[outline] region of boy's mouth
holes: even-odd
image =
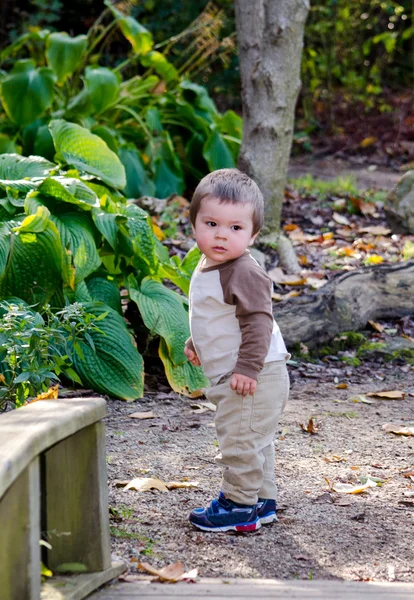
[[[227,251],[226,248],[225,248],[221,246],[217,246],[213,247],[213,249],[215,252],[225,252]]]

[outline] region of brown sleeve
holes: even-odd
[[[249,256],[239,261],[239,265],[234,264],[235,269],[224,269],[220,272],[220,276],[225,302],[236,307],[235,315],[239,322],[242,338],[237,362],[234,368],[234,372],[242,374],[252,378],[257,379],[263,367],[265,358],[269,350],[273,326],[273,319],[271,293],[271,282],[265,273]]]

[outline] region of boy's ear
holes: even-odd
[[[249,246],[253,245],[259,233],[258,231],[257,233],[252,236],[249,243]]]

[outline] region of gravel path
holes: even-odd
[[[385,422],[414,422],[414,366],[366,363],[357,368],[335,369],[323,364],[291,367],[292,388],[290,401],[282,419],[276,441],[276,475],[279,487],[280,522],[249,535],[215,534],[199,532],[188,523],[187,516],[192,507],[205,505],[217,493],[220,480],[220,470],[213,461],[218,449],[213,425],[214,413],[209,410],[199,414],[191,407],[200,400],[192,401],[169,391],[160,378],[148,376],[146,396],[132,404],[110,400],[106,422],[113,553],[127,562],[131,573],[137,572],[137,563],[143,561],[159,567],[178,561],[183,562],[187,570],[197,568],[201,577],[219,577],[370,580],[381,581],[414,581],[414,476],[409,477],[407,471],[414,472],[414,438],[385,432],[381,427]],[[173,489],[167,493],[156,491],[138,492],[117,487],[117,481],[128,481],[136,477],[155,477],[165,481],[198,481],[198,488]],[[330,488],[339,482],[356,483],[365,475],[386,480],[382,487],[373,487],[358,495],[336,493]],[[372,404],[352,401],[351,397],[379,390],[402,390],[406,395],[404,400],[373,400]],[[311,415],[319,426],[318,432],[312,435],[303,431],[299,424],[307,425]],[[129,414],[153,411],[153,419],[130,419]],[[338,381],[347,381],[347,389],[336,388]]]

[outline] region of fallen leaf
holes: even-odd
[[[406,423],[408,424],[400,423],[387,423],[382,426],[384,431],[396,434],[410,436],[414,436],[414,424]]]
[[[150,419],[155,418],[155,417],[152,411],[147,411],[149,412],[135,412],[129,415],[128,414],[129,418],[138,419]]]
[[[185,572],[184,565],[180,562],[173,563],[160,569],[157,569],[148,563],[143,562],[137,565],[140,569],[147,572],[156,577],[155,580],[164,581],[171,583],[175,583],[179,581],[188,580],[194,581],[198,576],[198,569],[196,568],[188,572]]]
[[[144,562],[142,563],[138,563],[138,568],[151,574],[157,577],[161,581],[167,581],[173,583],[180,581],[185,572],[184,564],[180,562],[173,563],[162,568],[158,569],[148,563]]]
[[[358,229],[359,234],[360,233],[368,233],[374,235],[383,235],[385,236],[390,234],[391,233],[391,229],[385,227],[380,225],[376,225],[378,226],[369,226],[362,228]]]
[[[349,219],[345,216],[341,215],[338,213],[334,212],[333,214],[333,218],[335,222],[341,225],[345,225],[349,227],[350,223]]]
[[[313,434],[317,434],[319,430],[319,427],[317,423],[313,421],[313,418],[310,418],[308,423],[307,425],[299,424],[302,430],[308,433]]]
[[[194,481],[196,482],[186,481],[172,481],[164,483],[168,489],[188,488],[197,487],[198,487],[199,483],[200,482]]]
[[[369,147],[370,146],[374,144],[378,141],[378,138],[373,136],[369,136],[365,138],[360,142],[360,147],[363,148]]]
[[[285,274],[280,267],[277,267],[268,272],[269,277],[271,278],[274,283],[278,284],[295,286],[296,285],[302,285],[307,282],[303,277],[299,275]]]
[[[414,469],[407,469],[409,470],[402,471],[401,474],[405,477],[409,478],[413,478],[414,476]]]
[[[367,255],[363,261],[365,265],[371,265],[380,264],[384,262],[384,257],[374,254],[372,255]]]
[[[374,321],[368,320],[368,322],[371,326],[374,329],[380,333],[382,333],[383,332],[385,327],[381,324]]]
[[[355,403],[362,403],[369,404],[373,404],[376,403],[372,400],[369,400],[365,397],[363,395],[359,395],[357,396],[352,396],[348,399],[351,401]]]
[[[372,397],[384,399],[388,399],[403,400],[405,399],[405,392],[397,390],[394,390],[390,391],[384,391],[370,392],[366,393],[367,396]]]
[[[347,384],[343,382],[344,383],[340,383],[334,387],[338,388],[336,389],[346,389],[348,388],[348,384]]]
[[[165,483],[159,479],[151,478],[134,478],[124,487],[124,491],[129,489],[133,489],[140,492],[144,491],[148,491],[152,489],[157,489],[163,492],[167,492],[169,491]]]
[[[45,400],[53,400],[58,399],[58,391],[59,385],[54,385],[56,386],[51,386],[47,391],[39,394],[32,400],[29,401],[25,403],[25,405],[34,403],[35,402]]]
[[[308,277],[306,280],[306,284],[315,289],[319,289],[329,282],[328,281],[327,279],[321,279],[314,277]]]
[[[333,455],[332,457],[326,457],[325,456],[324,461],[328,463],[333,463],[346,462],[346,459],[337,455]]]
[[[365,492],[368,488],[377,486],[377,483],[369,478],[365,484],[359,484],[355,485],[344,483],[337,483],[333,485],[332,490],[338,493],[357,494]]]

